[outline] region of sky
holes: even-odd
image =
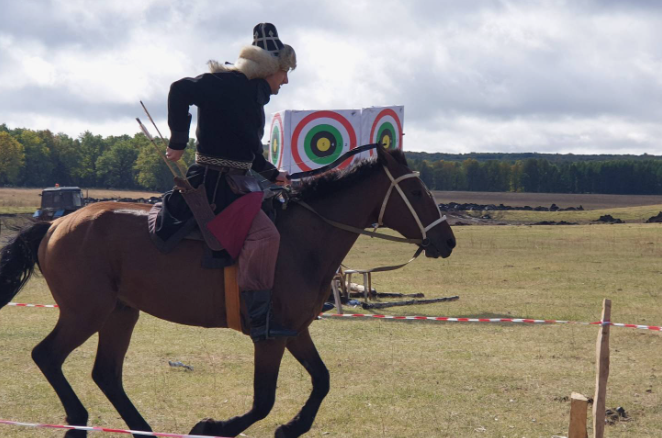
[[[283,110],[331,110],[404,105],[404,150],[458,153],[483,152],[526,152],[592,154],[662,154],[662,2],[651,0],[510,0],[318,0],[314,1],[200,0],[0,0],[0,122],[11,128],[47,129],[77,137],[86,130],[105,136],[138,133],[136,118],[146,119],[139,102],[143,100],[163,134],[170,135],[166,122],[168,86],[177,79],[205,73],[208,59],[234,62],[242,46],[251,44],[254,24],[272,21],[277,27],[281,40],[295,48],[299,64],[289,81],[265,108],[268,130],[272,113]]]

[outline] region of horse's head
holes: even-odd
[[[394,229],[409,239],[421,239],[427,257],[449,257],[456,244],[455,236],[445,217],[441,213],[433,196],[418,176],[408,168],[403,154],[399,151],[388,152],[383,147],[378,147],[378,160],[384,167],[385,176],[389,179],[390,186],[381,205],[378,214],[378,224]]]

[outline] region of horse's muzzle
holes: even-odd
[[[426,257],[433,258],[440,258],[438,257],[446,258],[450,256],[456,244],[455,238],[450,238],[445,241],[441,242],[437,242],[433,240],[430,241],[428,245],[425,246],[425,253]]]

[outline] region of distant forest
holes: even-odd
[[[63,134],[53,134],[50,130],[36,131],[25,129],[9,129],[3,123],[0,127],[0,186],[30,187],[71,186],[163,191],[170,190],[173,186],[173,177],[154,147],[144,134],[102,137],[87,131],[75,139]],[[193,163],[195,147],[187,147],[183,158],[186,163]],[[157,141],[160,148],[165,152],[165,145]]]
[[[429,188],[435,190],[566,193],[639,194],[662,194],[662,156],[648,155],[587,155],[520,153],[482,153],[458,154],[405,152],[411,168],[420,172],[421,177]],[[57,183],[61,186],[102,187],[122,189],[142,189],[162,192],[172,188],[172,176],[150,142],[143,134],[103,137],[86,132],[75,138],[45,130],[37,131],[22,128],[10,129],[3,123],[0,127],[0,186],[31,187],[49,187]],[[192,164],[195,150],[191,139],[183,160]]]
[[[452,154],[407,152],[406,157],[411,168],[420,172],[422,179],[430,189],[439,190],[552,193],[644,194],[662,194],[662,156],[646,155],[591,155],[516,153],[492,153]]]

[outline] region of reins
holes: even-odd
[[[416,173],[410,173],[394,178],[386,166],[382,166],[391,183],[391,184],[385,195],[380,211],[377,223],[373,231],[369,231],[329,219],[323,216],[309,205],[303,201],[293,201],[310,211],[326,223],[334,227],[353,233],[396,242],[416,244],[418,247],[413,257],[405,263],[397,265],[378,267],[367,270],[362,270],[362,272],[380,272],[394,270],[404,267],[416,259],[430,243],[427,237],[427,232],[434,227],[439,224],[447,221],[447,217],[439,212],[440,217],[427,226],[423,226],[421,220],[408,199],[399,185],[402,180],[410,178],[420,178]],[[376,232],[377,228],[383,225],[383,218],[394,187],[398,192],[414,218],[421,232],[421,239],[410,239],[402,237],[392,236]],[[371,144],[358,147],[345,154],[333,163],[322,168],[311,171],[298,173],[291,175],[291,179],[295,179],[321,173],[335,167],[349,156],[353,155],[360,152],[371,149],[379,146],[379,144]]]
[[[378,147],[381,143],[371,143],[373,144],[368,144],[357,147],[347,152],[341,156],[331,163],[316,169],[295,173],[288,176],[288,179],[298,179],[315,176],[325,172],[338,166],[344,162],[348,158],[352,156]]]

